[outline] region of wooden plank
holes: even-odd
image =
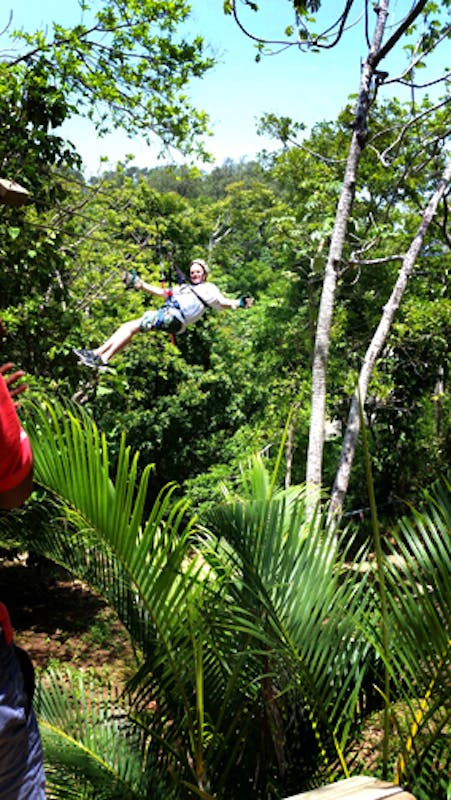
[[[416,798],[410,793],[406,791],[403,791],[399,794],[397,794],[395,800],[416,800]]]
[[[341,781],[287,798],[284,800],[385,800],[385,798],[393,798],[393,800],[416,800],[410,793],[404,791],[402,787],[370,777],[364,776],[355,776],[355,777]]]

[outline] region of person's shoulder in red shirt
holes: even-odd
[[[4,376],[14,366],[10,363],[0,366],[0,508],[7,509],[18,507],[25,501],[32,491],[33,458],[30,443],[26,434],[20,425],[13,397],[24,390],[25,386],[14,387],[14,383],[25,374],[21,370],[5,377]]]

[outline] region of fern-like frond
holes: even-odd
[[[165,782],[158,767],[155,749],[147,735],[133,720],[128,699],[114,688],[102,685],[88,674],[66,669],[60,672],[50,670],[42,675],[35,703],[38,714],[46,764],[47,792],[49,797],[68,797],[128,800],[144,800],[158,789],[161,794],[156,795],[168,800],[173,796],[169,780]]]

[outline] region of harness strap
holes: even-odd
[[[178,286],[186,285],[202,304],[206,310],[213,307],[200,296],[187,278],[183,271],[175,264],[172,243],[168,243],[172,246],[168,254],[168,259],[170,267],[169,272],[169,281],[172,282],[172,273],[175,272]],[[171,287],[165,290],[166,299],[162,311],[162,315],[164,312],[164,308],[169,306],[177,309],[184,323],[186,323],[186,317],[177,300],[173,296]],[[166,276],[163,270],[162,271],[163,289]]]
[[[191,284],[188,284],[188,285],[190,289],[196,296],[200,301],[206,309],[212,308],[212,306],[202,298]]]
[[[165,308],[170,307],[176,308],[180,313],[184,321],[185,319],[185,315],[177,300],[173,297],[172,293],[171,293],[167,295],[164,305],[161,310],[163,311]]]

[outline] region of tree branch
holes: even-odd
[[[308,489],[307,506],[307,514],[313,513],[315,495],[322,482],[322,465],[324,446],[324,422],[325,418],[327,365],[330,347],[330,337],[338,276],[338,271],[342,256],[348,223],[354,199],[358,168],[362,151],[366,141],[370,86],[373,75],[372,56],[379,51],[385,28],[388,11],[388,0],[380,0],[380,4],[377,8],[377,21],[369,53],[361,71],[359,95],[354,118],[353,129],[342,187],[337,207],[334,225],[330,243],[317,319],[316,333],[312,369],[311,407],[309,437],[307,456],[306,481]]]
[[[445,99],[443,102],[438,103],[412,118],[403,126],[399,135],[379,156],[381,162],[384,166],[388,166],[389,162],[386,161],[386,157],[403,139],[406,133],[411,126],[416,124],[419,121],[433,112],[447,105],[449,100]]]
[[[406,256],[402,254],[397,254],[390,256],[376,258],[370,259],[364,259],[356,258],[354,254],[353,254],[349,261],[350,264],[362,266],[363,265],[375,265],[388,263],[401,260]]]
[[[416,19],[427,4],[428,0],[420,0],[413,8],[384,46],[379,49],[372,58],[372,65],[375,69],[378,65],[392,49],[410,26]]]
[[[426,56],[435,50],[440,42],[447,38],[449,34],[449,30],[445,30],[440,38],[433,43],[428,49],[419,53],[402,72],[399,76],[384,81],[384,85],[386,86],[393,83],[401,83],[406,74],[407,74]],[[435,81],[425,84],[425,86],[431,85],[436,82],[446,79],[447,75]],[[409,81],[406,85],[411,85]],[[416,88],[422,88],[421,86]]]

